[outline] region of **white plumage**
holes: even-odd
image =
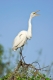
[[[15,37],[13,45],[13,50],[15,50],[20,47],[23,46],[24,46],[25,42],[26,44],[27,38],[27,31],[22,31],[18,34],[19,35]]]
[[[23,47],[25,45],[26,41],[32,37],[32,26],[31,22],[32,18],[39,15],[39,14],[36,13],[39,11],[39,10],[35,12],[32,12],[30,15],[30,16],[28,24],[28,30],[26,31],[24,30],[19,33],[15,38],[13,44],[13,48],[12,48],[14,51],[18,49],[19,48]]]

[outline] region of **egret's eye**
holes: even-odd
[[[36,12],[32,13],[35,14],[35,13]]]

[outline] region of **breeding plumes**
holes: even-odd
[[[28,39],[31,39],[32,35],[32,26],[31,22],[32,18],[39,15],[39,14],[36,13],[40,10],[35,11],[37,12],[32,12],[30,15],[30,17],[28,23],[28,30],[26,31],[24,30],[19,33],[15,38],[13,44],[13,48],[12,48],[14,51],[18,49],[18,48],[22,49],[20,48],[23,47]]]

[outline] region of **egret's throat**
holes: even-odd
[[[31,22],[32,18],[30,16],[28,24],[28,38],[30,39],[32,36],[32,26]]]

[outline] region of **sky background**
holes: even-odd
[[[51,65],[50,64],[53,60],[53,0],[0,0],[0,43],[4,45],[3,46],[6,48],[4,49],[8,51],[9,48],[12,48],[13,41],[14,39],[20,31],[25,30],[29,29],[28,28],[28,20],[31,12],[33,12],[37,10],[40,10],[40,12],[37,12],[41,15],[40,16],[33,18],[32,23],[32,36],[31,40],[27,41],[27,43],[24,47],[23,51],[23,55],[26,56],[25,59],[25,60],[27,63],[31,63],[36,60],[39,59],[40,61],[40,65],[44,64],[43,63],[47,66],[47,65]],[[38,54],[41,50],[42,55],[39,55],[38,57]],[[15,52],[15,54],[16,56],[17,52]],[[7,53],[6,55],[8,55]],[[39,57],[40,56],[40,60]]]

